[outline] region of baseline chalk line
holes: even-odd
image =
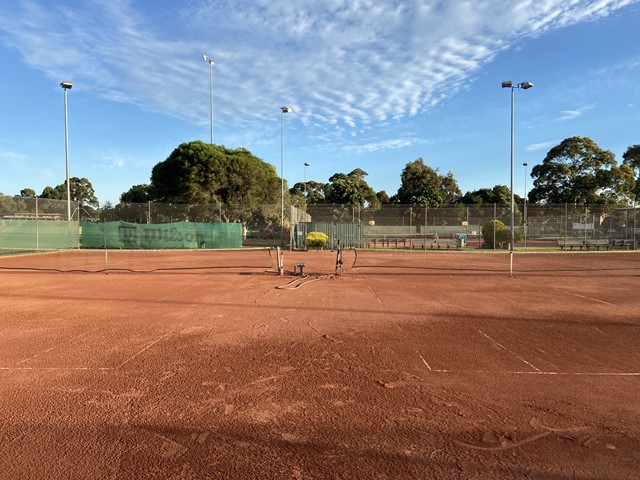
[[[491,341],[495,344],[521,361],[528,365],[536,371],[538,372],[541,370],[534,365],[518,355],[511,351],[500,343],[474,326],[472,328]]]

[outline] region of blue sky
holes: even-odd
[[[500,87],[503,80],[534,82],[534,89],[515,91],[515,192],[524,194],[525,170],[542,161],[549,149],[569,136],[587,136],[614,153],[620,163],[627,147],[640,143],[640,0],[478,0],[473,2],[453,0],[392,1],[376,0],[192,0],[186,1],[101,0],[16,0],[0,2],[0,57],[5,85],[0,100],[0,192],[13,196],[28,187],[40,193],[44,187],[63,184],[65,177],[63,81],[74,82],[68,95],[70,175],[89,178],[100,202],[115,201],[133,185],[149,182],[152,166],[165,159],[181,142],[210,139],[209,68],[202,55],[213,57],[214,142],[232,148],[243,147],[281,170],[281,106],[292,106],[293,112],[285,115],[285,178],[290,186],[306,177],[310,180],[326,182],[332,174],[363,168],[373,189],[395,195],[404,165],[420,157],[442,173],[452,172],[463,192],[510,182],[510,91]]]

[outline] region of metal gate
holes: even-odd
[[[306,237],[308,233],[315,231],[324,233],[329,237],[328,246],[333,249],[339,246],[345,248],[360,248],[364,246],[364,224],[361,222],[322,222],[301,222],[295,225],[294,242],[296,248],[306,249]]]

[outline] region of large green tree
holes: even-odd
[[[354,205],[375,208],[379,207],[380,202],[373,188],[369,186],[365,179],[368,174],[364,170],[357,168],[347,174],[341,173],[337,173],[329,178],[329,182],[325,186],[325,194],[326,202],[332,204]]]
[[[203,204],[221,202],[220,190],[225,186],[227,179],[227,148],[206,144],[200,140],[188,143],[183,143],[176,148],[165,161],[160,162],[153,167],[151,177],[151,184],[155,192],[157,201],[165,203],[188,204]]]
[[[308,181],[306,182],[297,182],[290,190],[290,194],[293,196],[303,195],[306,205],[324,203],[325,201],[324,191],[327,184],[313,181]]]
[[[564,140],[548,152],[542,163],[532,168],[533,188],[529,195],[530,202],[551,203],[602,204],[627,203],[631,197],[635,182],[632,169],[627,165],[618,166],[614,154],[601,148],[591,138],[575,136]]]
[[[635,185],[633,189],[634,199],[637,202],[640,197],[640,145],[632,145],[627,149],[623,155],[623,165],[627,166],[633,170],[635,181]]]
[[[510,205],[510,190],[508,186],[504,185],[497,185],[492,188],[482,188],[474,191],[468,192],[460,199],[460,203],[467,204],[481,205],[486,204],[497,204]]]
[[[94,189],[91,183],[87,178],[71,177],[69,180],[71,202],[78,202],[81,206],[97,208],[99,205]],[[39,197],[42,198],[56,200],[67,200],[67,194],[66,181],[55,187],[46,186]]]
[[[154,195],[153,190],[149,184],[139,184],[131,187],[128,191],[121,194],[120,198],[120,202],[128,204],[135,203],[146,203],[155,199]]]
[[[406,165],[401,175],[401,186],[395,196],[396,203],[407,204],[435,205],[454,204],[459,200],[462,194],[452,173],[450,172],[445,175],[439,174],[439,169],[435,169],[425,164],[423,158],[418,159]]]
[[[225,208],[221,212],[223,221],[240,221],[247,224],[258,215],[275,221],[280,212],[281,192],[281,181],[274,166],[263,161],[244,148],[232,149],[199,141],[179,145],[166,160],[155,165],[152,171],[150,187],[157,201],[166,203],[187,204],[224,204]],[[288,206],[290,200],[289,191],[284,187],[284,200]]]

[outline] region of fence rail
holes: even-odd
[[[405,239],[404,245],[418,241],[455,239],[457,235],[464,234],[469,244],[481,246],[483,241],[483,227],[494,219],[509,227],[511,214],[510,205],[498,204],[472,205],[384,205],[374,208],[364,206],[318,204],[285,209],[284,229],[288,238],[294,242],[294,225],[305,222],[353,223],[362,225],[363,242],[368,245]],[[588,243],[598,240],[625,241],[627,245],[635,246],[640,235],[640,213],[638,207],[610,205],[588,205],[566,204],[555,205],[517,204],[514,211],[514,224],[519,246],[529,246],[541,241],[553,242],[572,240]],[[243,224],[243,244],[276,242],[280,237],[280,204],[225,204],[187,205],[163,204],[151,202],[143,204],[122,204],[95,209],[73,203],[72,218],[75,222],[86,221],[102,222],[123,221],[141,224],[158,224],[180,222],[221,223],[230,222]],[[19,197],[0,196],[0,235],[4,224],[25,220],[48,221],[66,221],[67,201]]]

